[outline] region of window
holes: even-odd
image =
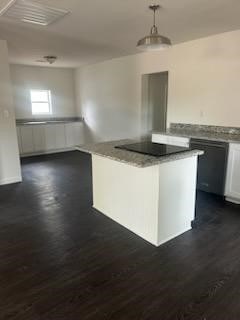
[[[35,115],[43,115],[50,114],[52,113],[51,96],[51,91],[49,90],[32,90],[30,91],[32,110],[32,114]]]

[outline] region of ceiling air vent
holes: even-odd
[[[69,11],[62,9],[57,8],[44,5],[34,1],[26,0],[12,0],[2,9],[0,9],[0,16],[2,16],[19,21],[36,24],[46,26],[54,22],[69,13]]]

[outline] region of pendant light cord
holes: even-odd
[[[153,22],[153,26],[156,27],[156,8],[154,8],[153,11],[154,11]]]
[[[151,5],[150,7],[149,5],[149,10],[150,8],[153,12],[153,25],[151,29],[151,34],[156,34],[154,35],[158,34],[158,32],[156,24],[156,11],[159,10],[160,6],[158,5]]]

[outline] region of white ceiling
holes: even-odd
[[[17,23],[6,18],[0,17],[0,38],[8,41],[11,63],[35,65],[46,65],[35,61],[40,59],[45,55],[57,55],[59,59],[54,66],[73,67],[93,63],[113,58],[136,53],[136,42],[149,32],[152,21],[151,13],[147,8],[153,1],[143,0],[55,0],[37,0],[42,3],[60,8],[68,9],[71,13],[61,20],[47,27],[34,25],[21,22]],[[162,7],[157,20],[160,33],[171,38],[173,44],[187,41],[240,28],[240,0],[156,0]],[[8,0],[0,0],[0,7],[5,4]]]

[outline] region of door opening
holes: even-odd
[[[142,80],[142,136],[149,135],[153,131],[166,131],[167,121],[167,114],[168,92],[168,72],[163,72],[143,75]]]

